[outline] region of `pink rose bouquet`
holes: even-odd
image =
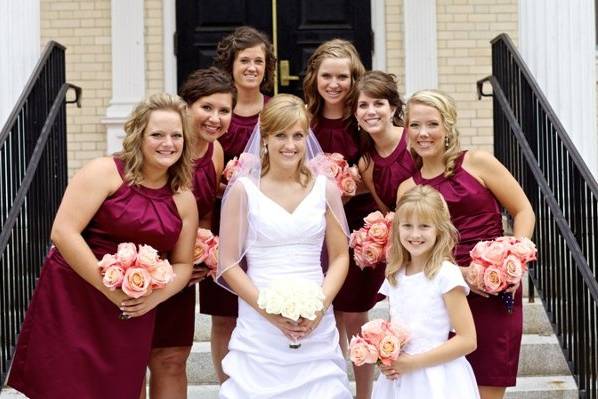
[[[394,212],[389,212],[385,217],[379,210],[368,215],[364,220],[364,227],[352,232],[349,244],[354,251],[354,256],[357,266],[362,268],[369,267],[373,267],[382,262],[386,262],[391,244],[392,221],[394,217]]]
[[[137,298],[147,294],[151,288],[162,288],[173,280],[175,276],[173,269],[168,260],[160,258],[156,249],[148,245],[139,245],[138,250],[133,243],[122,243],[118,245],[117,254],[105,254],[98,264],[103,284],[112,290],[120,288],[130,297]]]
[[[350,167],[342,155],[338,153],[324,153],[313,158],[308,166],[318,173],[323,174],[332,179],[334,179],[342,195],[347,196],[354,196],[356,192],[358,176],[359,174],[355,167]]]
[[[482,288],[486,292],[499,295],[506,307],[508,312],[512,313],[513,303],[512,293],[503,292],[509,287],[519,284],[523,275],[527,269],[527,263],[537,259],[537,252],[535,244],[527,238],[499,237],[492,241],[481,241],[470,251],[471,263],[466,278],[471,285]]]
[[[376,319],[364,324],[361,328],[361,336],[353,336],[349,344],[350,358],[358,367],[364,364],[379,364],[390,365],[393,361],[397,359],[409,339],[409,335],[406,330],[392,323],[382,319]]]
[[[214,235],[211,231],[203,228],[198,228],[194,249],[193,264],[197,266],[202,263],[209,268],[208,276],[214,278],[216,274],[218,254],[219,237]]]
[[[255,166],[260,162],[254,156],[248,153],[241,153],[238,158],[236,157],[228,161],[222,173],[223,178],[226,182],[230,182],[240,171],[247,171]]]

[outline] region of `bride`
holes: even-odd
[[[331,304],[345,278],[348,268],[347,227],[339,192],[335,184],[322,175],[315,175],[305,164],[321,151],[309,128],[309,117],[302,100],[292,95],[282,94],[271,99],[260,115],[260,121],[247,146],[237,174],[229,184],[224,196],[221,216],[218,282],[239,296],[239,317],[229,345],[229,352],[223,360],[223,370],[230,378],[222,384],[219,398],[304,398],[351,399],[346,370],[346,364],[339,347],[339,340]],[[268,314],[257,306],[259,289],[268,287],[272,281],[281,277],[311,280],[321,285],[325,296],[324,307],[315,320],[300,319],[297,323],[278,315]],[[320,260],[324,239],[329,259],[328,269],[324,275]],[[297,349],[289,348],[289,342],[299,340],[302,345]]]

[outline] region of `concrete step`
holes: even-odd
[[[541,300],[537,297],[535,303],[529,303],[526,297],[523,301],[524,313],[524,334],[530,334],[551,335],[553,332],[551,325],[544,310]],[[198,310],[196,313],[194,339],[197,341],[210,341],[211,317],[206,315],[200,314]],[[369,313],[369,319],[382,318],[389,319],[388,303],[385,301],[380,301]]]
[[[530,376],[517,378],[517,386],[508,388],[504,399],[576,399],[578,395],[577,387],[574,380],[571,376],[558,376]],[[189,385],[188,390],[188,399],[218,399],[219,384],[206,384],[204,385]],[[0,399],[26,399],[26,397],[11,388],[4,387],[0,393]],[[355,384],[351,381],[351,389],[355,393]]]
[[[555,336],[546,336],[534,334],[524,334],[522,340],[521,353],[519,363],[519,376],[526,376],[551,375],[569,374],[569,370],[566,363],[557,340]],[[190,384],[214,384],[217,382],[216,375],[213,368],[209,342],[194,342],[187,366],[187,373]],[[349,379],[353,381],[353,368],[351,362],[347,360],[347,370],[349,375]]]

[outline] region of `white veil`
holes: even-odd
[[[263,149],[261,143],[260,122],[258,121],[246,146],[239,158],[238,168],[231,178],[223,195],[220,220],[219,243],[219,252],[216,279],[217,283],[232,292],[222,275],[229,269],[237,265],[246,271],[247,266],[244,260],[245,255],[248,250],[255,242],[258,235],[264,235],[259,226],[250,221],[247,194],[241,180],[245,179],[251,181],[259,190],[262,166]],[[333,179],[327,177],[326,199],[328,211],[332,212],[334,218],[342,229],[347,239],[351,236],[345,215],[341,196],[341,192]],[[323,153],[321,148],[311,129],[306,140],[305,164],[316,178],[320,175],[325,175],[320,169],[310,166],[310,161]],[[268,208],[264,208],[264,212],[268,212]]]

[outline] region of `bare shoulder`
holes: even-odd
[[[500,162],[496,159],[494,155],[486,151],[478,149],[473,149],[467,151],[464,157],[463,163],[464,167],[472,167],[478,169],[484,169],[498,165]]]
[[[212,158],[212,161],[218,173],[221,173],[224,168],[224,154],[223,149],[221,145],[218,141],[214,141],[214,146]]]
[[[409,178],[401,183],[398,188],[397,193],[397,200],[401,198],[407,191],[416,186],[416,184],[413,178]]]
[[[196,206],[196,201],[194,196],[191,190],[185,190],[176,193],[173,195],[173,199],[176,205],[180,215],[183,217],[193,210]]]
[[[122,179],[119,173],[113,158],[111,157],[100,157],[92,160],[85,164],[73,177],[72,182],[77,183],[85,181],[92,183],[95,187],[102,188],[106,191],[113,192],[122,184]]]

